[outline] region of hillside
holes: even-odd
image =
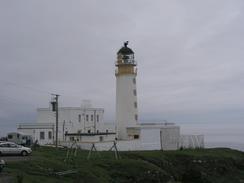
[[[118,183],[129,182],[133,183],[138,182],[145,182],[180,183],[237,183],[244,182],[244,153],[239,151],[221,148],[211,149],[185,150],[163,152],[159,151],[131,152],[120,152],[120,159],[116,160],[113,152],[102,152],[98,153],[94,152],[89,160],[87,160],[88,151],[77,151],[77,155],[75,158],[64,161],[68,150],[62,149],[57,150],[53,148],[41,147],[34,151],[32,155],[31,160],[27,161],[13,162],[9,162],[3,173],[10,175],[17,181],[26,183],[30,182],[34,183],[45,182],[79,182],[83,183],[87,182],[91,183],[104,182],[111,182]],[[57,175],[57,172],[67,171],[65,170],[72,170],[75,172],[65,175]]]

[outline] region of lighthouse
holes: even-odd
[[[137,125],[138,121],[138,112],[137,95],[136,84],[137,66],[136,62],[134,58],[134,54],[133,50],[128,47],[128,42],[129,41],[125,42],[123,47],[117,52],[117,60],[115,64],[116,68],[115,72],[116,80],[116,120],[117,134],[117,138],[120,140],[124,140],[128,139],[127,128],[132,127]]]

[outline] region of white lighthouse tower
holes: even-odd
[[[136,80],[137,70],[136,65],[137,65],[134,59],[134,53],[131,49],[127,47],[128,43],[128,41],[123,44],[125,45],[117,52],[116,71],[115,70],[116,81],[116,115],[117,135],[118,139],[123,140],[124,140],[128,139],[127,128],[129,127],[136,126],[137,124],[138,118],[137,99]]]

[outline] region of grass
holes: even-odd
[[[76,157],[64,162],[67,151],[66,149],[57,149],[49,147],[40,147],[32,153],[31,161],[10,162],[4,170],[4,172],[14,177],[16,182],[31,183],[38,183],[43,182],[47,183],[64,182],[96,183],[98,182],[105,183],[109,182],[114,183],[128,183],[144,182],[148,183],[152,182],[173,183],[179,182],[188,183],[213,183],[227,183],[244,182],[244,153],[239,151],[221,148],[211,149],[205,149],[169,151],[164,152],[160,151],[128,152],[120,152],[121,159],[116,160],[113,152],[107,152],[93,153],[90,160],[87,160],[88,151],[84,151],[78,150]],[[68,170],[76,170],[77,173],[61,176],[55,175],[56,172],[65,171]]]

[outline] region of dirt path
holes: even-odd
[[[10,162],[23,161],[27,161],[31,160],[31,156],[23,156],[25,157],[21,156],[0,156],[0,160],[4,160],[6,163]]]

